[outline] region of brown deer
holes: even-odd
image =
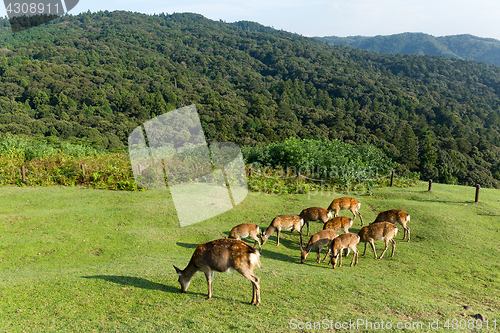
[[[334,230],[329,229],[323,230],[318,232],[312,235],[307,244],[305,250],[301,250],[301,263],[305,263],[304,262],[308,254],[312,249],[316,249],[317,255],[317,262],[320,263],[320,252],[323,246],[325,245],[328,247],[330,243],[334,238],[338,237],[338,234]]]
[[[244,223],[236,226],[232,228],[229,234],[228,238],[236,239],[240,239],[250,237],[255,240],[254,245],[257,243],[259,244],[259,250],[261,251],[262,249],[260,240],[258,236],[259,236],[261,231],[259,226],[255,224],[251,223]]]
[[[408,222],[410,222],[410,215],[406,212],[400,209],[394,209],[385,211],[378,214],[378,215],[373,223],[383,222],[385,221],[390,222],[394,224],[399,224],[404,228],[404,233],[403,240],[407,238],[407,242],[411,241],[410,240],[410,229],[407,225]]]
[[[277,246],[279,246],[279,239],[281,230],[291,230],[292,233],[295,229],[299,233],[300,239],[300,248],[302,251],[302,234],[301,230],[304,223],[304,219],[296,215],[281,215],[283,216],[278,216],[273,219],[269,227],[263,232],[261,236],[262,240],[262,247],[270,236],[276,229],[277,233]]]
[[[347,257],[351,249],[354,252],[352,261],[350,266],[357,265],[358,261],[358,256],[359,252],[356,247],[360,240],[359,235],[352,233],[345,233],[340,235],[331,241],[328,252],[323,261],[329,254],[331,258],[329,265],[331,263],[334,270],[336,266],[338,260],[339,262],[339,268],[342,264],[342,250],[347,249]]]
[[[205,274],[208,286],[208,293],[207,300],[212,297],[212,282],[215,272],[228,272],[235,270],[252,282],[253,288],[253,295],[251,304],[260,305],[260,289],[259,278],[253,274],[253,270],[256,265],[260,267],[260,254],[256,249],[245,242],[240,240],[224,238],[198,245],[194,252],[188,265],[183,271],[175,266],[174,267],[179,277],[178,282],[180,283],[182,292],[187,292],[192,277],[196,272],[201,271]]]
[[[352,227],[354,220],[348,217],[344,216],[338,216],[328,221],[324,224],[323,230],[331,229],[337,232],[340,230],[344,230],[344,234],[349,232],[349,228]]]
[[[375,241],[384,240],[385,242],[385,248],[384,250],[378,259],[382,259],[383,256],[387,250],[390,242],[392,245],[392,252],[391,256],[393,258],[396,244],[393,238],[397,235],[398,230],[396,226],[389,222],[377,222],[364,227],[357,233],[360,237],[360,242],[365,242],[365,247],[364,252],[362,256],[364,256],[366,252],[367,243],[370,243],[373,249],[374,253],[375,259],[377,259],[377,255],[374,243]]]
[[[309,227],[310,221],[320,221],[324,223],[325,223],[330,219],[332,218],[332,213],[326,209],[319,207],[309,207],[311,208],[304,209],[299,215],[304,221],[305,225],[307,225],[307,236],[309,236]]]
[[[357,215],[359,215],[361,222],[361,227],[363,224],[362,216],[359,210],[361,205],[357,199],[349,197],[342,197],[340,198],[334,199],[328,208],[328,211],[333,211],[334,213],[334,217],[337,217],[338,213],[342,210],[349,210],[353,213],[354,217],[353,220],[355,219]]]

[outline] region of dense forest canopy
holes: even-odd
[[[416,54],[442,56],[446,58],[464,59],[473,60],[480,62],[484,62],[488,64],[500,66],[500,41],[492,38],[483,38],[467,34],[436,37],[431,35],[422,33],[402,33],[393,35],[368,37],[364,36],[336,37],[337,36],[317,37],[317,38],[333,45],[338,44],[359,48],[373,52],[389,54]]]
[[[500,187],[500,68],[482,63],[431,56],[377,54],[345,46],[331,46],[322,41],[266,27],[253,22],[226,23],[209,20],[198,14],[146,15],[137,13],[108,11],[63,16],[47,24],[12,35],[7,19],[0,19],[0,132],[37,137],[58,138],[103,149],[120,149],[126,145],[128,135],[139,124],[160,114],[190,104],[196,104],[208,140],[234,142],[245,146],[264,145],[291,137],[315,139],[337,139],[350,144],[373,144],[401,165],[399,172],[419,171],[422,178],[451,183]]]

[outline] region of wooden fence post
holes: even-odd
[[[394,180],[395,170],[392,170],[390,184],[391,188],[393,186]]]
[[[428,191],[431,191],[432,187],[432,179],[429,179],[429,184]]]
[[[25,168],[24,164],[21,168],[22,177],[22,181],[25,185],[26,183],[26,175]]]
[[[478,202],[479,197],[480,185],[481,184],[477,184],[476,187],[475,202]]]
[[[81,166],[82,174],[82,182],[85,183],[85,168],[83,163],[81,163],[80,166]]]

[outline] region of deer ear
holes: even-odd
[[[180,276],[182,272],[181,270],[174,265],[175,266],[173,266],[176,271],[176,273]]]

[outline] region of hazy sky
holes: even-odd
[[[76,14],[80,12],[106,10],[124,10],[151,14],[154,13],[193,12],[201,14],[210,19],[231,22],[243,20],[254,21],[264,25],[308,36],[343,36],[362,35],[366,36],[385,35],[407,32],[422,32],[437,36],[460,34],[470,34],[478,36],[500,39],[500,0],[494,0],[336,0],[244,0],[217,0],[213,1],[187,0],[174,1],[166,0],[79,0],[78,5],[69,13]],[[3,6],[0,11],[0,16],[7,16]]]

